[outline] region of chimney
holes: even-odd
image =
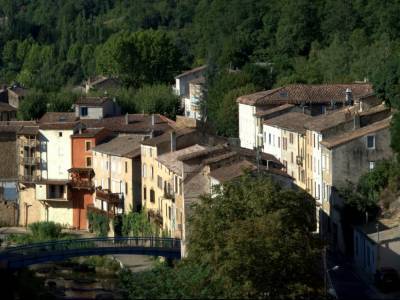
[[[129,115],[127,112],[125,115],[125,124],[128,125],[129,123]]]
[[[151,116],[151,126],[154,127],[155,123],[155,117],[153,113]]]
[[[349,88],[347,88],[345,92],[346,94],[346,104],[348,105],[352,105],[352,90]]]
[[[175,131],[173,131],[170,133],[171,147],[171,152],[177,151],[176,150],[176,135]]]

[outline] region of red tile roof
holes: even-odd
[[[351,89],[354,98],[358,98],[362,96],[373,92],[373,88],[371,84],[367,83],[352,83],[350,84],[322,84],[318,85],[302,84],[294,84],[270,90],[242,96],[237,99],[238,104],[239,103],[259,106],[271,104],[283,104],[287,103],[291,104],[312,103],[330,103],[332,100],[336,102],[346,102],[346,94],[345,92],[347,88]]]

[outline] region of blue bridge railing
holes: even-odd
[[[19,246],[9,247],[0,252],[0,266],[8,268],[18,268],[48,261],[59,261],[78,256],[118,254],[134,254],[158,256],[162,256],[173,259],[181,259],[181,242],[179,239],[169,238],[147,237],[117,237],[115,238],[88,238],[82,239],[60,240],[28,244]]]

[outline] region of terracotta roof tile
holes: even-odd
[[[237,102],[250,105],[254,105],[283,104],[288,103],[292,104],[311,103],[329,103],[333,101],[342,103],[346,101],[346,94],[345,92],[347,88],[351,89],[354,98],[360,97],[363,95],[370,94],[373,90],[372,85],[368,83],[352,83],[350,84],[322,84],[318,85],[302,84],[295,84],[277,88],[275,89],[242,96],[237,99]]]
[[[221,167],[210,172],[209,176],[214,178],[218,180],[219,182],[223,183],[244,175],[247,170],[252,171],[256,170],[257,169],[256,165],[246,160],[242,160],[242,161],[227,165]]]
[[[319,132],[332,128],[336,126],[350,121],[354,118],[354,114],[356,113],[356,107],[352,106],[350,107],[346,107],[342,109],[334,111],[330,113],[314,117],[309,121],[305,122],[304,127],[307,129]]]
[[[303,113],[297,112],[289,112],[284,114],[277,117],[265,120],[263,123],[265,125],[276,127],[304,134],[307,131],[304,127],[304,123],[313,119],[314,118],[309,115],[307,115]]]

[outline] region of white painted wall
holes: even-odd
[[[42,173],[43,179],[55,179],[64,180],[68,179],[68,175],[69,175],[67,170],[71,168],[72,164],[71,159],[71,141],[70,137],[73,133],[73,130],[40,130],[41,136],[41,142],[45,142],[47,146],[41,148]]]
[[[72,227],[73,223],[73,215],[72,202],[70,201],[59,201],[61,202],[52,201],[51,206],[48,207],[48,221],[52,221],[58,223],[59,223],[67,227]]]
[[[47,197],[47,186],[43,184],[37,184],[36,187],[35,191],[36,193],[36,199],[39,200],[46,199]]]
[[[254,115],[256,111],[256,107],[254,106],[239,103],[239,135],[241,147],[249,149],[253,149],[256,145],[256,135],[257,131],[256,129],[257,125],[257,121]]]
[[[278,159],[281,161],[282,157],[282,129],[267,125],[263,125],[263,141],[264,143],[263,148],[263,152],[266,153],[273,155]],[[269,138],[271,135],[271,144]]]

